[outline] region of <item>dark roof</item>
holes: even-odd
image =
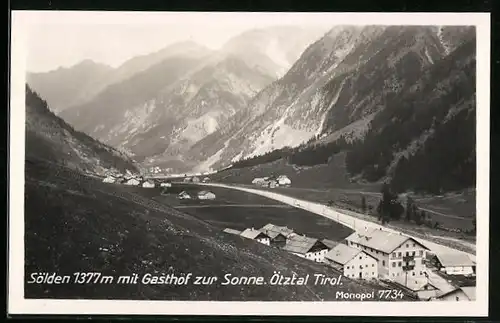
[[[245,229],[240,235],[246,238],[253,239],[255,239],[259,237],[268,237],[266,234],[258,230],[256,230],[252,228],[247,228],[249,229]]]
[[[292,235],[287,238],[286,244],[283,249],[290,252],[301,254],[305,254],[311,250],[315,245],[320,244],[327,248],[324,244],[317,239],[299,235]]]
[[[332,240],[326,239],[322,239],[321,242],[325,244],[327,247],[331,249],[335,247],[340,243]]]
[[[385,253],[390,253],[397,248],[406,242],[406,241],[411,240],[416,243],[428,250],[429,249],[411,237],[399,233],[386,231],[387,230],[374,229],[364,232],[355,232],[350,235],[346,240],[377,250],[381,251]]]
[[[269,223],[268,223],[259,230],[263,232],[273,239],[280,234],[281,234],[286,237],[295,232],[293,230],[283,226],[279,226]]]

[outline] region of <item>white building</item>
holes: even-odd
[[[253,228],[248,228],[250,229],[245,229],[240,235],[243,237],[250,239],[255,240],[261,243],[269,246],[270,244],[270,237],[264,233],[260,231]]]
[[[102,180],[104,181],[102,182],[107,183],[114,183],[116,182],[116,178],[112,176],[108,176]]]
[[[153,188],[155,187],[155,183],[151,181],[145,181],[144,183],[143,181],[142,187],[145,188]]]
[[[449,275],[474,275],[474,270],[475,264],[466,254],[462,253],[435,253],[431,258],[430,262],[438,269],[443,272]]]
[[[199,177],[195,176],[196,177],[193,177],[191,181],[193,182],[197,182],[195,183],[199,182],[200,182],[200,181]]]
[[[287,186],[291,185],[291,180],[285,175],[280,175],[277,179],[278,184],[281,186]]]
[[[437,300],[442,301],[475,301],[476,299],[476,287],[472,286],[470,287],[460,287],[448,292],[436,297]]]
[[[127,185],[136,186],[140,184],[140,180],[135,178],[132,178],[128,180],[123,184]]]
[[[369,230],[370,231],[356,232],[346,238],[347,244],[351,247],[357,248],[378,259],[378,272],[380,277],[399,281],[401,277],[410,278],[424,278],[426,267],[424,261],[426,253],[429,249],[412,238],[402,234],[387,231],[379,229]],[[409,269],[404,272],[405,267]]]
[[[185,177],[183,181],[186,182],[190,182],[191,181],[191,177]]]
[[[329,250],[327,246],[323,243],[317,239],[304,236],[305,235],[292,235],[294,234],[288,236],[283,250],[285,250],[303,258],[304,258],[318,262],[324,262],[324,257]]]
[[[183,191],[180,194],[179,192],[178,198],[181,199],[191,199],[191,197],[187,192]]]
[[[344,276],[355,279],[376,279],[378,276],[378,259],[359,249],[350,247],[344,244],[339,244],[325,254],[325,262],[343,272]]]
[[[210,178],[208,177],[204,177],[206,178],[203,178],[202,182],[205,183],[209,182],[210,180]]]
[[[172,184],[169,182],[162,182],[164,183],[160,183],[160,187],[172,187]]]
[[[216,196],[213,192],[207,191],[200,191],[198,194],[198,199],[203,200],[212,200],[216,198]]]

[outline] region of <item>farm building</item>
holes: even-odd
[[[210,180],[210,178],[208,177],[204,177],[206,178],[203,178],[202,182],[205,183],[209,182]]]
[[[344,276],[355,279],[374,279],[378,277],[378,259],[359,249],[350,247],[344,244],[339,244],[326,253],[324,262],[328,264],[342,272]]]
[[[179,192],[178,198],[181,199],[191,199],[191,197],[187,192],[183,191],[180,194]]]
[[[106,183],[114,183],[118,180],[113,176],[109,176],[109,174],[107,177],[103,179],[103,182]]]
[[[291,235],[287,238],[286,243],[283,249],[296,255],[304,258],[318,262],[323,262],[325,254],[328,252],[328,247],[320,241],[318,239],[307,237],[303,235]]]
[[[155,183],[152,181],[145,181],[142,183],[142,187],[145,188],[153,188],[155,187]]]
[[[278,184],[281,186],[287,186],[291,185],[291,180],[285,175],[280,175],[277,179]]]
[[[212,200],[216,198],[216,196],[213,192],[207,191],[200,191],[198,194],[198,199],[205,200]]]
[[[267,182],[269,178],[268,177],[264,177],[262,178],[254,178],[254,180],[252,180],[252,184],[264,186],[265,185],[267,185]]]
[[[172,184],[169,182],[162,182],[161,184],[160,182],[160,187],[172,187]]]
[[[190,182],[191,181],[191,177],[185,177],[183,181],[186,182]]]
[[[190,180],[194,183],[196,183],[200,182],[200,178],[195,176],[196,177],[194,177]]]
[[[466,254],[458,253],[436,253],[431,256],[429,261],[431,265],[432,265],[441,271],[449,275],[470,275],[474,274],[475,270],[474,271],[475,264]]]
[[[396,280],[401,276],[418,278],[424,277],[426,268],[424,260],[429,249],[410,237],[401,234],[378,229],[368,231],[356,232],[346,238],[347,244],[351,247],[357,248],[378,259],[378,271],[381,278],[386,278]],[[409,267],[407,271],[402,270]]]
[[[420,286],[414,288],[414,290],[418,296],[419,299],[424,300],[428,300],[432,298],[437,296],[440,292],[440,290],[434,285],[429,282],[425,282]]]
[[[136,186],[140,184],[140,180],[136,178],[133,178],[129,179],[123,184],[127,185]]]
[[[225,228],[223,231],[223,232],[236,235],[240,235],[241,233],[241,231],[229,228]]]
[[[288,228],[289,227],[275,225],[271,223],[268,223],[260,229],[259,230],[263,232],[269,236],[271,240],[271,246],[282,247],[284,247],[286,243],[287,238],[292,235],[296,235],[295,234],[293,230]]]
[[[266,245],[270,245],[270,237],[268,236],[264,233],[260,231],[253,228],[248,228],[250,229],[246,229],[242,232],[241,232],[240,236],[250,239],[255,240],[261,243]]]
[[[459,287],[453,290],[443,294],[436,297],[437,300],[442,301],[472,301],[476,300],[476,287],[472,286],[468,287]]]

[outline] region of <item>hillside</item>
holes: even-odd
[[[38,161],[43,160],[52,164],[56,164],[63,165],[75,170],[96,175],[102,175],[109,171],[117,171],[123,173],[128,170],[131,172],[137,172],[137,168],[134,164],[127,156],[111,147],[105,145],[83,133],[76,131],[64,121],[55,115],[49,108],[46,102],[39,97],[37,93],[33,92],[29,86],[26,86],[26,159],[30,161]]]
[[[271,84],[254,97],[250,105],[232,118],[226,128],[209,136],[198,144],[198,154],[211,160],[215,169],[240,159],[261,155],[270,151],[288,146],[295,147],[306,142],[317,135],[328,135],[363,119],[371,119],[384,108],[386,100],[407,91],[424,70],[448,54],[438,35],[438,28],[429,26],[337,26],[312,45],[308,47],[286,74],[279,80]]]
[[[26,81],[32,89],[46,99],[53,112],[58,113],[74,105],[84,102],[90,98],[102,88],[97,84],[100,80],[108,78],[113,72],[113,68],[105,65],[96,63],[90,60],[86,60],[78,64],[69,68],[61,68],[45,73],[27,73],[26,77]]]
[[[444,47],[434,29],[415,29],[435,47],[437,56],[442,56],[431,61],[430,55],[424,54],[430,49],[415,41],[414,48],[402,46],[409,41],[395,35],[410,37],[414,30],[388,29],[384,33],[391,31],[389,39],[395,43],[391,47],[411,49],[395,63],[392,58],[383,62],[388,65],[370,63],[362,64],[356,73],[345,74],[342,78],[334,78],[326,84],[324,93],[331,93],[337,84],[349,81],[350,85],[336,97],[326,115],[323,131],[295,148],[286,147],[232,162],[234,170],[250,167],[249,173],[259,176],[261,172],[250,169],[265,169],[268,173],[276,165],[288,165],[288,169],[293,169],[291,176],[299,174],[306,165],[315,169],[323,169],[324,179],[330,178],[332,170],[325,166],[345,159],[337,186],[330,180],[332,187],[342,187],[345,180],[380,183],[392,179],[393,190],[400,191],[412,190],[435,194],[444,191],[464,189],[475,186],[475,39],[469,28],[459,29],[453,38]],[[399,76],[405,82],[384,83],[383,75]],[[381,57],[391,57],[394,50],[386,52],[387,46],[379,50]],[[275,172],[284,172],[284,167],[277,166]],[[323,179],[310,185],[321,186]]]

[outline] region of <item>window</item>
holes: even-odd
[[[401,257],[401,252],[398,252],[398,257]]]
[[[419,256],[423,256],[423,250],[419,250]]]
[[[374,264],[372,264],[372,267],[374,267]]]
[[[349,266],[346,266],[346,269],[349,269]]]
[[[413,256],[415,256],[415,251],[414,251],[410,254]]]
[[[396,258],[396,253],[392,253],[392,257],[395,258]]]
[[[406,252],[405,255],[408,256],[409,256],[409,252]]]
[[[385,260],[382,260],[382,265],[385,266]]]
[[[396,262],[392,262],[392,267],[396,267]]]
[[[414,242],[413,245],[414,248],[416,246]]]
[[[420,275],[423,275],[422,271],[420,271]]]
[[[413,270],[412,275],[413,276],[415,276],[415,272]]]
[[[459,301],[459,297],[457,295],[456,300],[457,301]]]
[[[402,262],[400,260],[398,263],[398,267],[401,267],[402,266]]]
[[[410,247],[409,246],[409,244],[406,244],[406,248]]]
[[[362,258],[362,256],[359,256],[360,261]]]

